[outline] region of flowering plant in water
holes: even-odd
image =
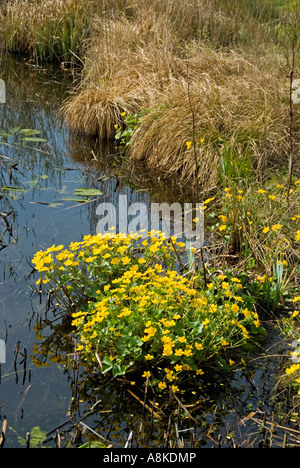
[[[199,273],[190,278],[179,273],[176,268],[178,252],[184,245],[174,239],[168,240],[159,232],[156,237],[144,239],[136,235],[107,235],[85,236],[82,242],[72,243],[67,250],[62,246],[54,246],[35,255],[33,262],[41,275],[38,284],[47,284],[60,302],[71,311],[74,331],[78,338],[77,350],[85,362],[98,366],[102,374],[110,373],[115,377],[133,372],[161,390],[171,385],[174,392],[179,389],[179,385],[188,378],[198,378],[208,361],[227,367],[234,364],[229,351],[245,344],[260,328],[258,314],[252,310],[243,292],[240,278],[230,278],[223,275],[216,276],[205,285]]]

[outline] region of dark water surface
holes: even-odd
[[[288,421],[280,419],[278,408],[287,409],[286,391],[278,401],[274,387],[280,361],[280,339],[273,330],[261,351],[261,358],[254,362],[252,373],[245,375],[238,373],[230,380],[216,380],[203,393],[191,392],[189,402],[190,414],[175,401],[171,409],[157,398],[153,407],[163,411],[161,420],[142,405],[143,390],[124,385],[103,385],[91,376],[85,376],[76,368],[66,369],[62,364],[50,363],[49,367],[36,367],[30,357],[35,341],[34,324],[45,314],[45,301],[34,292],[36,279],[32,273],[31,260],[35,252],[55,244],[68,244],[73,241],[80,241],[85,234],[95,234],[97,221],[96,210],[100,200],[116,202],[119,194],[127,194],[129,202],[142,201],[150,204],[150,199],[168,201],[169,193],[156,193],[149,178],[147,191],[139,175],[133,172],[126,182],[111,154],[112,150],[91,139],[74,135],[61,120],[58,112],[72,81],[72,75],[59,69],[43,69],[21,62],[6,59],[1,68],[1,78],[6,82],[7,102],[0,105],[0,131],[10,131],[15,128],[40,130],[39,136],[47,142],[23,141],[24,135],[17,130],[14,135],[0,139],[0,216],[0,338],[6,342],[6,363],[2,365],[0,391],[0,427],[6,417],[8,424],[5,447],[23,447],[26,432],[41,431],[52,444],[58,426],[62,432],[67,429],[66,437],[75,441],[76,423],[80,420],[117,446],[124,446],[130,434],[134,434],[133,445],[158,447],[167,443],[212,447],[234,445],[235,441],[240,444],[255,446],[266,436],[259,431],[257,421],[266,416],[270,422],[275,410],[277,421],[294,426]],[[95,188],[103,191],[103,197],[90,203],[80,205],[73,200],[75,189],[83,187]],[[87,411],[92,413],[89,417],[85,417]],[[8,185],[14,189],[4,190]],[[278,444],[283,440],[278,435]]]

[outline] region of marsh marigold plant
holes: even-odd
[[[245,344],[260,327],[258,315],[246,304],[240,280],[220,275],[205,286],[199,274],[191,280],[176,269],[178,251],[183,247],[182,243],[165,239],[160,232],[156,237],[145,239],[135,235],[108,235],[86,236],[82,242],[72,243],[67,250],[62,246],[54,246],[35,255],[33,261],[41,275],[37,285],[46,284],[72,315],[72,324],[78,337],[77,349],[83,361],[98,366],[102,374],[111,373],[114,377],[134,372],[161,391],[171,386],[174,392],[187,377],[199,379],[208,361],[229,366],[233,364],[229,351]],[[174,245],[178,249],[175,256]]]

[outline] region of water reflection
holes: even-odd
[[[35,279],[32,273],[31,260],[35,252],[55,243],[68,244],[72,241],[81,240],[85,234],[95,234],[97,221],[95,212],[99,200],[88,199],[88,203],[76,203],[75,190],[82,187],[98,188],[112,201],[121,193],[126,193],[129,200],[145,200],[145,192],[139,193],[122,182],[118,166],[113,164],[113,154],[93,140],[72,134],[60,119],[58,111],[73,78],[59,69],[43,69],[7,59],[1,69],[1,78],[6,82],[7,102],[0,107],[0,130],[10,135],[0,137],[0,339],[6,340],[7,361],[1,370],[0,401],[0,420],[6,416],[11,430],[5,446],[18,446],[26,432],[37,426],[48,430],[64,420],[68,411],[72,394],[62,365],[53,362],[48,368],[36,368],[29,357],[34,346],[35,334],[33,327],[44,312],[44,305],[34,291]],[[24,141],[23,129],[39,130],[38,136],[46,141]],[[108,161],[103,165],[103,158],[94,156],[105,149]],[[56,330],[56,339],[63,337]]]

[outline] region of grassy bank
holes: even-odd
[[[287,58],[291,53],[289,39],[284,31],[285,15],[270,2],[248,7],[246,2],[206,2],[202,0],[183,3],[173,2],[136,2],[134,9],[122,1],[122,12],[116,6],[99,19],[95,19],[91,42],[85,60],[85,65],[80,86],[64,107],[64,115],[74,129],[113,140],[117,128],[127,128],[122,116],[138,114],[143,109],[148,109],[137,119],[130,143],[126,148],[126,155],[130,161],[142,160],[147,167],[168,175],[179,174],[183,182],[190,182],[198,171],[200,185],[204,191],[212,188],[218,181],[219,153],[225,143],[238,153],[247,151],[258,173],[270,166],[285,167],[289,156],[289,90]],[[299,119],[294,115],[293,131],[296,137],[299,131]],[[187,148],[186,141],[193,141],[192,148]]]
[[[24,0],[20,2],[9,1],[2,9],[0,20],[3,47],[13,52],[25,52],[39,61],[79,61],[84,64],[79,86],[62,108],[65,118],[75,130],[113,140],[119,128],[127,128],[123,117],[137,114],[135,127],[131,133],[130,145],[126,146],[126,155],[130,161],[141,161],[150,169],[158,170],[165,175],[180,175],[182,183],[194,181],[196,172],[203,191],[211,189],[218,181],[219,154],[227,144],[236,153],[247,152],[259,174],[268,167],[285,167],[289,157],[289,82],[287,78],[292,66],[296,77],[299,61],[297,55],[293,66],[293,33],[296,37],[295,50],[298,46],[298,30],[294,31],[296,3],[270,0],[248,2],[244,0],[195,0],[183,2],[172,0],[166,2],[154,1],[107,0],[82,2],[66,1],[45,2]],[[295,112],[293,126],[294,137],[299,134],[299,119]],[[193,141],[192,147],[185,146],[188,141]]]

